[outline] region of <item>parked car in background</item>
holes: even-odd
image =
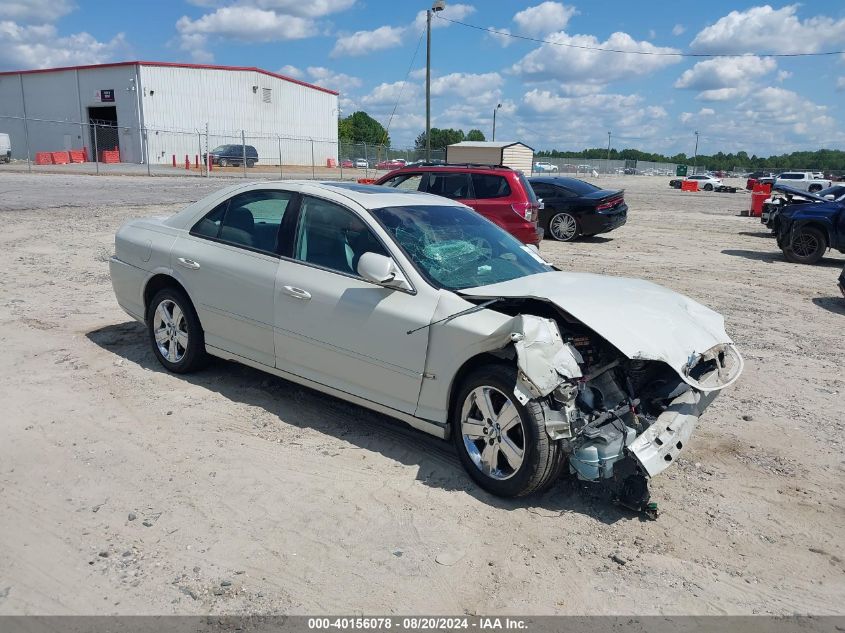
[[[377,180],[376,184],[412,191],[423,191],[462,202],[527,244],[538,246],[542,238],[542,229],[538,229],[538,213],[541,206],[523,173],[501,166],[430,165],[426,166],[409,166],[387,174]]]
[[[683,180],[698,182],[699,188],[705,191],[711,191],[722,185],[721,179],[706,174],[704,175],[694,175],[688,176]]]
[[[381,161],[376,164],[376,169],[381,170],[392,170],[401,168],[405,166],[406,162],[404,159],[391,159],[387,160]]]
[[[816,175],[810,172],[783,172],[777,176],[775,183],[785,185],[812,193],[820,191],[831,186],[831,180],[816,177]]]
[[[845,253],[845,195],[833,200],[822,198],[799,204],[784,205],[778,214],[777,241],[787,260],[794,263],[813,264],[821,260],[828,247]],[[795,190],[796,194],[817,198],[820,196]]]
[[[369,167],[369,161],[363,158],[359,158],[355,160],[355,168],[364,169],[368,169]]]
[[[354,168],[354,162],[350,159],[343,159],[339,165],[343,168]]]
[[[154,357],[168,371],[182,375],[201,369],[209,355],[243,364],[398,419],[453,444],[463,466],[478,486],[493,494],[512,498],[544,490],[566,471],[582,480],[615,482],[622,504],[648,511],[648,481],[678,461],[702,415],[720,391],[737,380],[743,368],[742,357],[725,331],[723,316],[685,296],[647,281],[557,270],[502,229],[460,203],[440,197],[354,183],[262,182],[235,185],[214,193],[168,218],[132,220],[118,230],[109,271],[118,305],[145,326]]]
[[[257,151],[252,145],[230,145],[218,146],[209,152],[213,164],[221,167],[234,166],[241,166],[245,163],[247,167],[251,168],[257,163],[259,159]],[[206,154],[203,154],[203,160],[206,161]]]
[[[533,171],[540,173],[554,172],[558,172],[559,169],[558,166],[549,162],[535,162],[533,166]]]
[[[582,180],[568,177],[536,176],[528,179],[538,199],[544,204],[540,214],[540,224],[544,231],[544,235],[559,241],[570,241],[581,237],[610,232],[626,223],[628,207],[624,200],[624,190],[605,190]]]
[[[8,133],[0,133],[0,162],[10,163],[11,159],[11,144],[10,137]]]

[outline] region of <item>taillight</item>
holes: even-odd
[[[519,216],[528,221],[533,221],[535,218],[535,210],[537,206],[531,203],[514,203],[510,205],[512,209]]]
[[[623,198],[616,198],[601,204],[596,207],[596,211],[601,211],[613,208],[614,207],[623,202]]]

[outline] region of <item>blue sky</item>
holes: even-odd
[[[596,52],[496,35],[435,19],[432,52],[432,126],[479,128],[490,138],[493,108],[501,102],[497,117],[497,140],[521,140],[539,149],[606,146],[610,130],[612,146],[670,153],[693,151],[695,129],[701,132],[700,153],[743,150],[760,155],[823,147],[845,149],[845,56],[777,58],[771,54],[845,51],[845,1],[827,0],[788,4],[711,0],[705,3],[605,1],[546,2],[505,0],[448,1],[443,16],[470,24],[557,43],[610,47],[628,51],[728,54],[754,53],[745,57],[688,58]],[[0,5],[0,69],[9,70],[137,59],[250,66],[284,73],[340,91],[343,115],[362,108],[386,125],[395,106],[390,132],[395,145],[408,145],[424,127],[424,38],[414,60],[428,2],[405,0],[99,0],[4,0]]]

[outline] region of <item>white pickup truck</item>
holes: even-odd
[[[784,172],[777,176],[775,183],[788,186],[813,193],[832,186],[832,181],[822,178],[816,178],[817,174],[810,172],[799,172]]]

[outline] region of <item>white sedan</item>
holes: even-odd
[[[643,509],[648,500],[647,479],[666,469],[687,444],[701,414],[718,392],[738,378],[743,362],[725,331],[722,316],[686,297],[646,281],[559,271],[502,229],[460,203],[432,195],[350,183],[264,182],[229,186],[170,217],[129,221],[118,232],[109,271],[118,303],[130,315],[146,325],[153,353],[166,370],[182,374],[200,369],[210,356],[233,360],[394,417],[441,438],[451,438],[467,471],[482,488],[502,496],[524,495],[547,487],[567,468],[585,481],[621,481],[620,497],[630,506]]]
[[[556,172],[559,170],[558,166],[549,162],[536,162],[534,165],[534,171],[539,173],[543,173]]]
[[[685,180],[698,182],[699,189],[707,191],[711,191],[717,187],[721,186],[723,184],[721,179],[708,175],[690,175],[685,178]]]

